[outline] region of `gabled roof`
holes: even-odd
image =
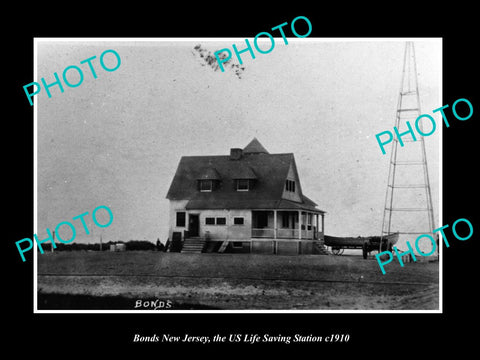
[[[171,200],[188,200],[187,209],[304,209],[319,211],[313,202],[303,195],[299,186],[301,202],[296,202],[282,198],[286,178],[291,165],[296,166],[293,153],[269,154],[255,138],[245,149],[252,145],[249,150],[265,150],[261,152],[250,153],[234,160],[229,156],[183,156],[180,161],[166,197]],[[198,191],[197,180],[212,178],[219,181],[213,192],[204,192]],[[254,186],[248,191],[236,192],[236,179],[254,179]]]
[[[243,157],[239,160],[231,160],[229,156],[183,156],[180,161],[177,170],[167,194],[167,198],[173,200],[179,200],[184,199],[197,200],[211,198],[214,193],[215,199],[225,199],[252,200],[256,199],[261,200],[279,200],[282,196],[285,179],[289,169],[290,163],[293,159],[293,154],[259,154]],[[221,179],[219,186],[213,193],[206,193],[198,192],[196,182],[208,167],[213,167]],[[250,168],[257,178],[255,185],[251,191],[245,192],[239,192],[235,191],[235,179],[244,171],[239,171],[240,166]]]
[[[258,179],[258,178],[255,173],[250,166],[247,165],[240,161],[237,165],[232,173],[232,178],[235,179]]]
[[[216,169],[215,169],[211,167],[207,167],[202,170],[199,175],[198,180],[221,180],[221,178]]]

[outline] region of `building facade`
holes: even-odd
[[[170,202],[169,238],[172,245],[170,251],[179,251],[191,247],[198,252],[245,252],[283,254],[304,254],[321,253],[323,246],[325,212],[317,208],[315,203],[303,194],[293,153],[271,154],[254,138],[244,149],[234,148],[230,150],[230,155],[220,156],[185,156],[181,158],[167,195]]]

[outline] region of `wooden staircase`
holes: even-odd
[[[323,240],[321,240],[319,241],[314,243],[314,254],[327,255],[331,255],[328,251],[325,245]]]
[[[223,253],[226,249],[228,245],[229,241],[228,240],[223,242],[222,243],[219,249],[218,248],[218,253]]]
[[[184,240],[182,248],[181,253],[202,253],[206,243],[206,239],[205,238],[197,237],[189,237]]]

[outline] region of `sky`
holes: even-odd
[[[168,234],[168,201],[165,197],[181,156],[196,155],[228,155],[231,148],[245,147],[255,136],[270,153],[294,153],[303,192],[325,212],[325,234],[336,236],[380,235],[389,163],[390,147],[383,156],[374,135],[393,128],[401,77],[405,39],[323,39],[319,38],[289,39],[288,46],[278,37],[272,51],[252,59],[248,53],[242,54],[243,65],[234,57],[222,73],[207,56],[222,48],[244,47],[244,39],[191,39],[148,39],[150,40],[46,39],[37,40],[37,81],[44,77],[47,83],[53,82],[53,72],[61,75],[66,66],[77,65],[83,70],[84,80],[78,87],[50,88],[51,98],[43,90],[35,97],[37,165],[37,233],[40,239],[46,237],[46,228],[54,229],[61,221],[72,221],[77,231],[75,241],[86,242],[133,240],[166,241]],[[414,39],[422,113],[431,114],[440,125],[440,115],[431,111],[441,106],[442,39]],[[441,125],[435,133],[425,138],[436,224],[440,223],[440,185],[439,166]],[[114,216],[112,224],[105,228],[96,227],[91,218],[92,210],[101,205],[109,206]],[[110,48],[120,54],[121,64],[117,70],[107,73],[99,64],[100,55]],[[93,64],[98,77],[94,79],[87,65],[79,63],[95,55]],[[85,219],[90,235],[85,234],[80,221],[71,218],[89,211]],[[103,58],[108,68],[116,65],[112,53]],[[66,226],[58,230],[66,240],[72,235]],[[98,222],[106,223],[109,217],[99,210]],[[70,71],[67,78],[73,83],[77,82],[75,71]],[[260,45],[268,49],[269,42]]]

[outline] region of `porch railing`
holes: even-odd
[[[255,238],[273,238],[274,236],[274,229],[272,228],[252,228],[252,237]]]
[[[273,228],[252,228],[252,238],[274,238],[275,232]],[[276,238],[281,239],[298,239],[299,235],[299,229],[277,229]],[[314,239],[314,230],[302,230],[302,239]]]
[[[277,229],[277,238],[293,238],[298,239],[298,229]]]

